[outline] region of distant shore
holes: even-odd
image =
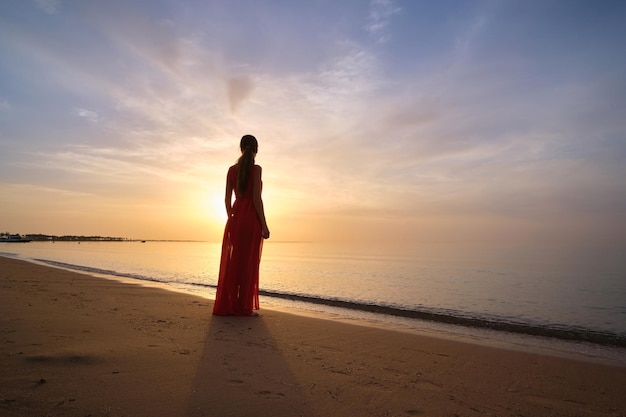
[[[198,240],[172,239],[143,239],[120,237],[87,236],[77,235],[64,235],[58,236],[54,235],[34,234],[23,234],[22,237],[31,240],[29,241],[46,242],[52,242],[56,241],[65,242],[69,241],[82,242],[205,242]],[[2,234],[8,236],[10,234]]]
[[[24,234],[18,236],[28,239],[32,241],[108,241],[140,241],[144,239],[132,239],[120,237],[87,236],[67,235],[58,236],[54,235],[36,234]],[[3,233],[0,237],[11,235],[7,233]]]
[[[623,416],[626,412],[623,388],[626,384],[626,368],[493,348],[262,309],[259,318],[212,317],[212,302],[203,298],[104,279],[0,256],[0,369],[0,414],[7,417],[53,415],[76,416],[94,415],[119,416],[314,416],[354,415],[365,416],[520,416]]]

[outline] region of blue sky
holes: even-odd
[[[626,5],[620,1],[125,1],[22,1],[0,3],[0,192],[4,201],[0,229],[20,233],[95,234],[142,238],[219,240],[223,226],[223,193],[225,172],[238,156],[238,139],[247,132],[256,135],[261,145],[257,162],[263,166],[264,196],[273,237],[279,240],[378,240],[385,241],[546,242],[605,246],[626,244],[626,47]]]

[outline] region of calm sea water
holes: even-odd
[[[529,254],[519,249],[489,249],[452,247],[448,245],[424,245],[398,249],[371,245],[329,245],[309,243],[279,243],[268,241],[264,245],[261,269],[262,306],[286,307],[406,326],[442,323],[449,328],[498,329],[503,334],[522,334],[546,336],[550,339],[564,339],[604,346],[614,346],[620,356],[626,346],[626,267],[620,262],[580,256],[559,257],[540,253]],[[0,243],[0,254],[90,272],[160,283],[211,298],[214,294],[219,267],[220,244],[201,242],[31,242],[26,244]]]

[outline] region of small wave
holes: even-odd
[[[443,312],[425,308],[421,309],[410,309],[378,304],[372,304],[339,299],[332,299],[306,295],[260,290],[260,295],[290,300],[367,312],[455,325],[477,328],[483,328],[492,330],[572,341],[587,342],[604,345],[626,347],[626,335],[600,331],[580,327],[556,324],[542,325],[516,321],[512,319],[503,317],[471,317],[460,312],[450,311]]]
[[[449,324],[475,328],[481,328],[499,331],[572,341],[587,342],[603,345],[621,347],[626,347],[626,335],[574,326],[558,324],[538,324],[516,320],[512,318],[500,317],[471,316],[466,313],[450,310],[440,310],[424,308],[405,308],[394,306],[346,300],[337,298],[325,298],[311,295],[265,290],[260,289],[259,294],[264,296],[319,305],[342,308],[350,310]],[[161,283],[172,283],[171,281],[132,273],[123,273],[115,271],[42,259],[35,259],[40,262],[59,267],[86,272]],[[186,283],[186,285],[216,289],[216,285],[196,283]]]

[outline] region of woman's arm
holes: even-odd
[[[230,179],[230,168],[227,175],[226,183],[225,196],[225,206],[228,218],[232,217],[231,216],[232,206],[232,202],[233,184],[231,184]]]
[[[260,166],[254,166],[252,174],[253,188],[253,202],[256,213],[259,220],[261,224],[263,238],[265,239],[269,238],[270,233],[268,228],[266,222],[263,203],[261,197],[261,182],[262,170]]]

